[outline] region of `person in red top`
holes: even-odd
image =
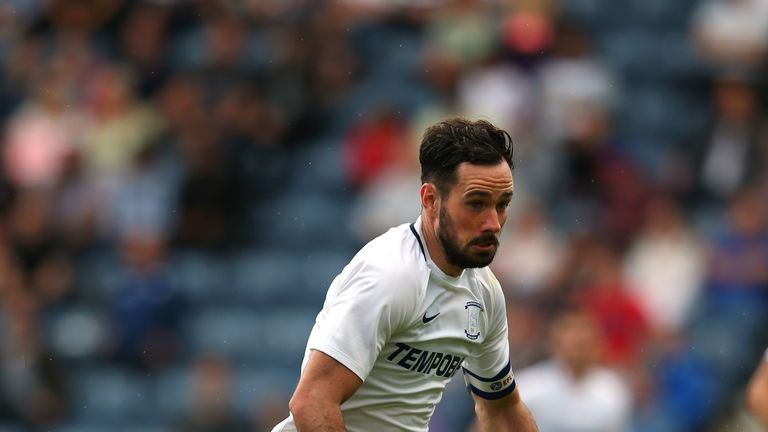
[[[589,252],[590,256],[587,262],[589,267],[588,274],[584,284],[577,291],[578,301],[587,312],[591,314],[601,328],[605,338],[603,359],[606,363],[621,367],[630,367],[638,361],[643,346],[647,341],[650,335],[649,327],[640,304],[632,295],[622,275],[620,255],[609,246],[603,243],[596,243]]]

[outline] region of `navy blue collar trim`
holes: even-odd
[[[410,229],[413,234],[416,238],[418,242],[421,252],[424,257],[425,261],[427,260],[424,248],[420,237],[415,228],[414,223],[410,223]]]

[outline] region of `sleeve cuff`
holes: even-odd
[[[473,373],[467,369],[463,368],[465,382],[469,391],[485,399],[493,400],[501,398],[513,392],[516,387],[516,383],[509,363],[495,376],[491,378],[485,378]]]

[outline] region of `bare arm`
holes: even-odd
[[[345,432],[345,427],[339,406],[356,391],[362,383],[359,377],[339,362],[321,351],[314,350],[311,354],[309,361],[303,372],[296,389],[289,403],[289,408],[299,432]]]
[[[766,356],[759,364],[748,385],[746,399],[748,409],[764,426],[768,427],[768,350],[766,350]]]
[[[512,393],[499,399],[493,400],[484,399],[472,393],[475,403],[475,409],[478,419],[479,431],[484,432],[534,432],[538,431],[535,421],[527,408],[520,398],[518,390],[516,388]]]

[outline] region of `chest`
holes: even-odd
[[[393,335],[391,342],[404,344],[414,348],[418,355],[422,355],[418,351],[440,352],[446,355],[465,357],[473,356],[481,347],[486,338],[490,324],[488,301],[483,296],[480,287],[474,282],[449,283],[436,278],[431,278],[424,300],[416,307],[416,311],[409,324]]]

